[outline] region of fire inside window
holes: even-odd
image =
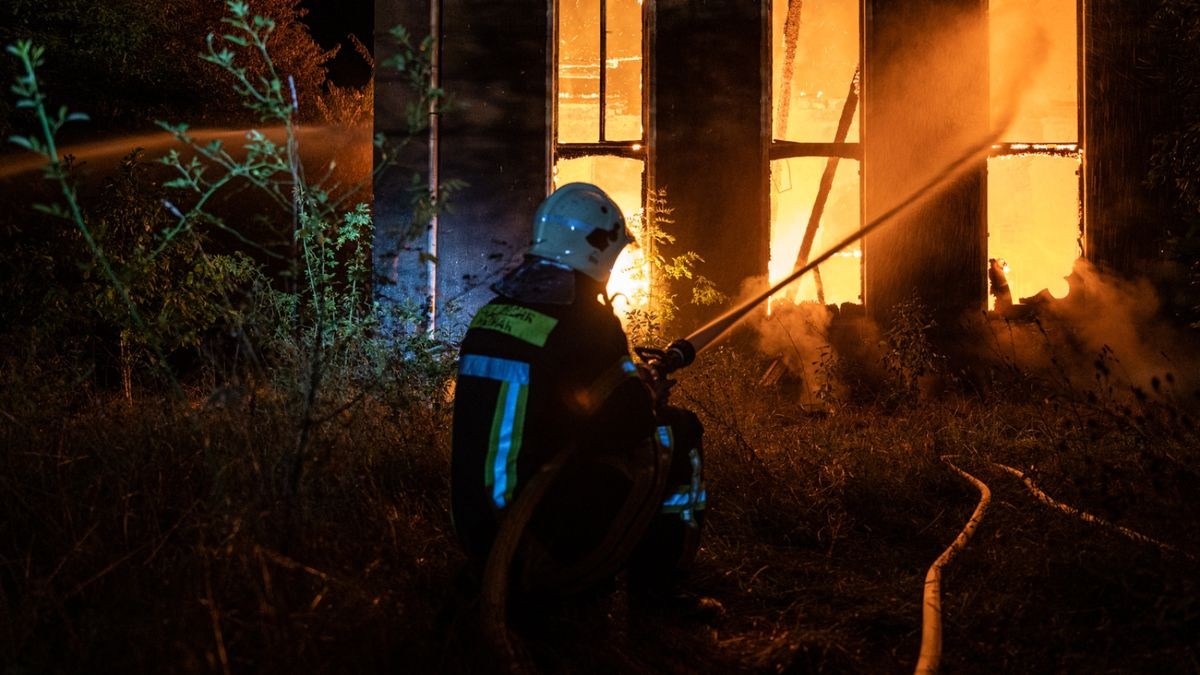
[[[636,235],[641,224],[647,185],[646,101],[644,96],[645,68],[645,31],[644,10],[642,0],[557,0],[554,5],[555,31],[554,79],[556,96],[552,131],[553,165],[553,187],[581,180],[601,186],[618,203]],[[616,262],[609,290],[619,311],[645,303],[650,285],[642,249],[627,249]]]
[[[1013,102],[997,100],[996,93],[1014,75],[1005,70],[1010,52],[1028,47],[1030,39],[1045,39],[1048,50],[1042,67],[1027,78],[1014,121],[988,161],[988,257],[1006,260],[1013,299],[1034,296],[1044,289],[1058,298],[1067,293],[1066,278],[1080,253],[1082,215],[1080,195],[1079,22],[1077,0],[989,0],[990,72],[993,118]],[[861,226],[860,136],[861,4],[860,0],[772,0],[772,43],[773,141],[771,145],[771,258],[768,269],[772,282],[784,277],[797,266],[798,259],[809,259]],[[793,300],[836,304],[862,301],[862,247],[852,245],[788,291]]]
[[[788,275],[796,266],[798,257],[812,258],[860,227],[861,197],[858,93],[860,49],[859,0],[772,0],[772,49],[773,133],[770,194],[771,236],[769,274],[772,283]],[[862,302],[862,247],[856,244],[837,255],[791,288],[793,300],[829,303]]]
[[[1064,298],[1068,290],[1066,279],[1081,251],[1082,213],[1080,195],[1080,170],[1081,164],[1079,86],[1079,11],[1076,0],[989,0],[991,81],[993,93],[1002,88],[1002,81],[1015,75],[1004,72],[1005,64],[1018,61],[1009,55],[1016,50],[1027,49],[1031,40],[1046,39],[1046,58],[1030,76],[1009,130],[988,161],[988,257],[1007,261],[1009,286],[1014,300],[1034,296],[1045,289],[1054,297]],[[992,96],[993,122],[1003,102]]]

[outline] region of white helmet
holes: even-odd
[[[621,251],[633,238],[627,229],[624,217],[619,207],[604,191],[592,184],[577,182],[560,187],[544,200],[535,214],[533,228],[533,241],[529,253],[556,261],[581,272],[602,283],[606,283],[616,259]]]

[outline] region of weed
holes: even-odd
[[[914,295],[895,307],[880,345],[883,350],[881,362],[885,370],[891,375],[894,386],[891,396],[892,402],[918,401],[921,378],[938,373],[944,359],[934,351],[929,340],[928,333],[936,324],[930,316],[928,308]]]
[[[625,326],[631,345],[664,345],[668,339],[665,331],[679,312],[676,297],[671,291],[673,282],[686,282],[691,292],[690,304],[701,306],[716,305],[727,301],[727,297],[718,291],[710,280],[698,272],[698,266],[705,261],[696,253],[689,251],[669,257],[664,251],[676,241],[669,231],[674,222],[665,189],[660,189],[657,193],[647,192],[645,208],[631,215],[628,224],[638,244],[629,271],[631,278],[638,288],[633,297],[627,299],[630,308],[625,315]]]

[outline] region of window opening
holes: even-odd
[[[1014,77],[1027,82],[1018,111],[1001,144],[996,145],[988,162],[988,257],[1006,261],[1008,280],[1014,302],[1047,291],[1055,298],[1065,297],[1069,289],[1066,279],[1081,251],[1083,219],[1080,190],[1083,151],[1079,144],[1080,131],[1079,82],[1079,31],[1081,7],[1077,0],[989,0],[991,84],[994,93]],[[1046,40],[1046,60],[1030,73],[1012,73],[1005,70],[1024,60],[1013,56],[1029,49],[1030,40]],[[993,122],[1004,102],[993,99]]]
[[[555,55],[553,67],[556,100],[552,139],[553,156],[551,181],[554,188],[577,180],[592,183],[605,190],[621,208],[631,229],[640,241],[644,241],[645,197],[649,188],[646,108],[644,86],[646,75],[646,11],[641,0],[556,0],[555,5]],[[627,248],[617,260],[607,289],[620,316],[648,304],[652,281],[648,259],[654,249],[651,242],[648,246]]]
[[[771,282],[784,278],[809,258],[861,226],[861,196],[859,128],[860,108],[858,104],[861,37],[859,0],[772,0],[772,33],[773,141],[771,145],[771,235],[769,275]],[[791,300],[827,303],[862,302],[862,248],[855,245],[843,251],[785,292]]]
[[[987,218],[988,222],[988,257],[1006,260],[1013,299],[1033,296],[1045,289],[1056,298],[1066,296],[1068,276],[1082,251],[1080,108],[1079,102],[1081,1],[1077,0],[989,0],[990,78],[994,97],[1001,89],[1001,83],[1018,77],[1026,83],[1018,114],[988,160]],[[861,203],[850,196],[861,195],[859,115],[856,104],[861,49],[861,0],[772,0],[772,32],[773,140],[771,144],[771,258],[768,271],[772,282],[795,270],[809,224],[817,226],[811,251],[861,225]],[[788,291],[791,300],[828,303],[862,302],[861,247],[854,245]],[[1015,74],[1007,70],[1027,62],[1013,56],[1029,49],[1031,38],[1047,40],[1046,62],[1032,72]],[[843,136],[838,130],[843,111],[852,116]],[[993,121],[1007,102],[993,98]]]

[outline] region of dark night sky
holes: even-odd
[[[353,34],[373,53],[374,0],[304,0],[300,5],[310,11],[305,19],[317,41],[326,49],[340,43],[343,48],[338,56],[329,66],[332,79],[340,85],[361,85],[366,83],[371,73],[370,67],[359,56],[347,35]]]

